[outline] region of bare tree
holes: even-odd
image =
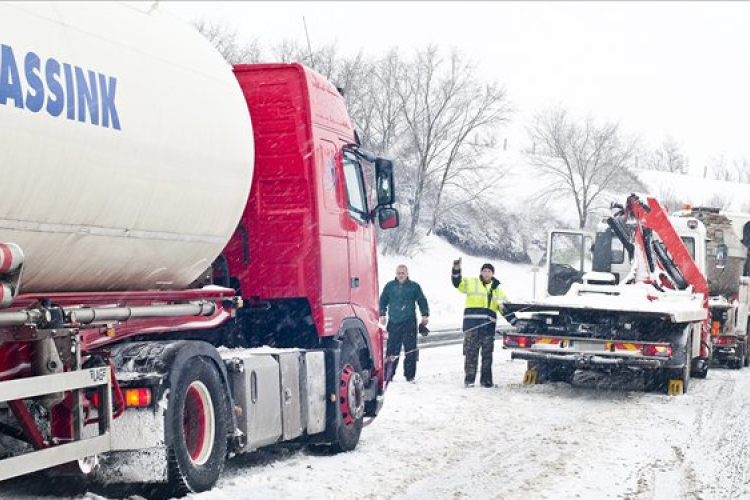
[[[711,178],[722,181],[735,181],[735,176],[729,161],[724,154],[721,154],[710,158],[707,170],[710,174]]]
[[[403,108],[402,101],[394,90],[399,83],[399,79],[404,72],[403,63],[397,50],[393,49],[380,58],[369,64],[364,65],[364,72],[361,91],[357,93],[356,103],[350,109],[364,145],[376,152],[399,156],[399,140],[404,129]],[[349,103],[350,91],[346,95]]]
[[[750,161],[746,158],[739,158],[733,161],[734,167],[737,172],[739,182],[747,184],[750,184]]]
[[[507,120],[510,110],[505,90],[493,84],[483,85],[477,81],[475,67],[455,51],[445,60],[436,46],[429,46],[417,52],[414,62],[403,66],[396,90],[402,105],[402,115],[405,121],[410,151],[414,166],[413,191],[410,201],[411,220],[409,234],[414,235],[420,219],[425,191],[431,184],[435,187],[433,214],[429,227],[434,228],[445,188],[452,182],[457,186],[462,173],[482,166],[482,153],[493,145],[488,132],[493,127]],[[472,197],[485,186],[475,186],[470,192]],[[481,178],[475,176],[474,181],[482,182]]]
[[[680,145],[671,137],[666,137],[662,143],[658,148],[647,155],[644,164],[644,168],[651,170],[678,173],[687,173],[688,167],[687,159],[681,151]]]
[[[530,138],[535,147],[536,154],[529,156],[530,163],[553,178],[551,188],[566,194],[573,198],[579,219],[579,227],[584,228],[595,204],[606,190],[626,186],[633,182],[628,169],[636,148],[635,140],[627,141],[622,138],[617,124],[596,124],[593,118],[589,117],[582,123],[577,123],[571,119],[564,108],[555,108],[537,115],[528,130]]]
[[[233,64],[247,64],[261,62],[262,56],[259,42],[257,38],[248,43],[243,43],[239,40],[236,30],[229,28],[224,25],[210,22],[204,19],[202,19],[193,23],[196,29],[208,39],[221,54],[228,63]]]

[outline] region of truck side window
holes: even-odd
[[[620,264],[624,263],[624,259],[625,253],[623,245],[619,238],[613,237],[611,244],[611,264]]]
[[[682,237],[683,244],[684,244],[690,255],[693,260],[695,259],[695,242],[694,238],[690,237]]]
[[[352,154],[345,151],[343,157],[343,167],[347,194],[348,206],[350,215],[361,223],[367,223],[369,220],[369,212],[367,206],[365,186],[361,167],[356,157]]]

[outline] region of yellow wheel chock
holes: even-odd
[[[525,371],[523,382],[524,385],[533,385],[537,383],[538,373],[535,369],[530,369]]]
[[[672,379],[668,381],[667,393],[671,396],[682,395],[684,392],[684,387],[682,379]]]

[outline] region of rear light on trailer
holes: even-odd
[[[123,390],[127,407],[147,407],[151,405],[152,399],[152,394],[150,388],[130,388]]]
[[[719,345],[733,345],[737,343],[737,341],[736,337],[730,336],[719,336],[714,338],[714,344]]]
[[[504,347],[512,347],[527,348],[532,346],[534,342],[533,338],[527,336],[519,335],[504,335]]]
[[[672,349],[670,345],[647,344],[642,346],[642,351],[644,356],[670,358],[672,354]]]

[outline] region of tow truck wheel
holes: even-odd
[[[364,382],[361,365],[358,354],[351,343],[345,342],[342,347],[341,360],[341,372],[339,382],[339,410],[341,414],[341,423],[338,427],[335,440],[332,444],[332,451],[337,452],[343,452],[352,450],[357,446],[363,425],[365,401],[364,396]]]
[[[200,357],[190,358],[189,363],[173,368],[179,370],[185,368],[177,377],[177,383],[172,386],[165,421],[165,432],[168,450],[168,484],[171,491],[182,495],[192,492],[198,492],[210,489],[216,482],[224,466],[227,449],[227,419],[226,398],[219,374],[210,361]]]

